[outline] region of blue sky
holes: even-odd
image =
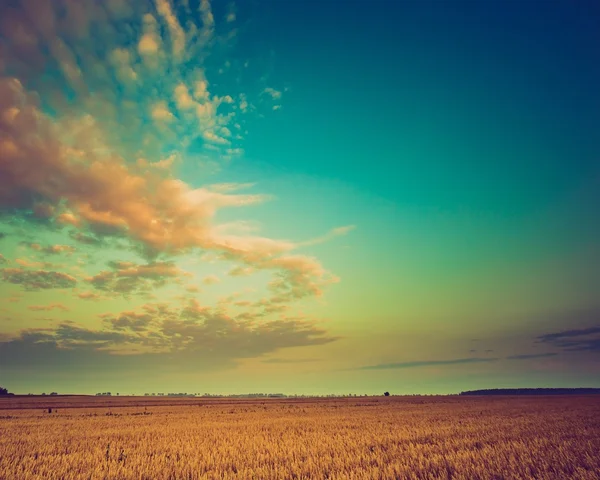
[[[293,393],[380,391],[439,393],[500,386],[597,386],[598,358],[600,227],[595,210],[599,200],[600,116],[600,7],[594,2],[442,2],[438,1],[314,2],[129,1],[83,2],[9,2],[0,7],[0,46],[5,55],[0,70],[0,270],[0,359],[4,371],[0,380],[13,391],[156,390],[163,386],[184,392],[201,383],[204,391],[278,390]],[[82,365],[94,365],[97,377],[89,383]]]

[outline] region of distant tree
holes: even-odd
[[[388,397],[389,395],[390,397],[390,393],[386,391],[384,394],[384,396]]]
[[[9,393],[7,389],[3,387],[0,387],[0,395],[8,395]]]
[[[59,394],[56,392],[51,392],[50,395],[52,396],[56,396]]]

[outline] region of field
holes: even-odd
[[[328,399],[274,399],[242,400],[193,398],[17,397],[0,398],[0,478],[13,480],[50,479],[321,479],[600,479],[600,397],[367,397]]]

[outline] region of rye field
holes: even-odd
[[[158,479],[399,479],[600,479],[600,397],[553,396],[549,397],[369,397],[329,399],[236,399],[115,397],[10,397],[0,399],[0,478],[13,480],[54,479],[118,479],[127,480]]]

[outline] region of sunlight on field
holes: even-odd
[[[48,400],[15,399],[0,401],[0,478],[5,479],[214,479],[322,479],[526,479],[600,479],[600,399],[596,397],[492,398],[422,397],[279,400],[229,400],[145,401],[141,399],[111,399],[99,401],[81,398],[53,398],[53,412],[48,414]]]

